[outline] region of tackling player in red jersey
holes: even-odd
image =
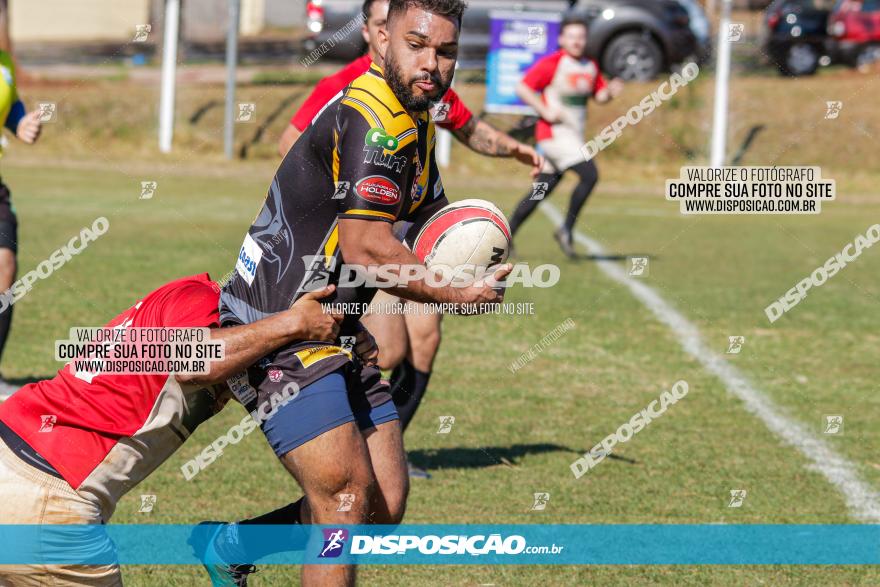
[[[72,362],[62,367],[54,378],[24,386],[0,406],[0,519],[5,524],[103,524],[110,520],[119,499],[172,455],[200,424],[218,412],[232,395],[222,383],[277,348],[298,340],[335,340],[342,316],[325,312],[317,300],[333,293],[333,286],[302,296],[291,309],[247,325],[220,329],[218,308],[220,289],[205,273],[177,280],[160,287],[109,322],[105,328],[210,328],[210,339],[224,342],[224,359],[212,362],[208,374],[127,374],[74,372]],[[121,585],[119,565],[5,565],[0,567],[0,585]]]

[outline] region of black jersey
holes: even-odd
[[[351,218],[392,223],[435,211],[446,203],[434,156],[435,128],[427,113],[410,116],[388,86],[376,64],[336,96],[320,112],[285,157],[274,178],[263,206],[245,237],[235,267],[235,273],[220,295],[220,316],[224,324],[249,323],[289,308],[302,294],[338,281],[343,260],[338,247],[338,218]],[[362,307],[371,300],[375,290],[367,287],[342,287],[328,301]],[[349,355],[337,346],[301,342],[305,358],[320,359],[338,354]],[[346,315],[341,334],[351,333],[360,315]]]

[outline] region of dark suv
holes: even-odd
[[[499,0],[470,0],[462,23],[459,60],[463,67],[483,67],[489,43],[490,10],[569,13],[583,17],[589,22],[588,53],[599,60],[603,71],[627,79],[650,79],[698,52],[697,41],[689,26],[689,16],[685,8],[676,0],[525,0],[512,5]],[[362,2],[355,0],[311,0],[307,5],[307,24],[310,34],[305,43],[305,51],[309,52],[328,41],[358,14]],[[361,54],[365,47],[358,28],[341,40],[334,40],[327,54],[342,59],[351,59]]]
[[[765,52],[782,74],[791,76],[810,75],[815,73],[825,52],[826,31],[832,0],[774,0],[765,13]]]

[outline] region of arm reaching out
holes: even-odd
[[[461,142],[477,153],[489,156],[502,157],[512,157],[524,164],[532,166],[532,176],[538,175],[544,162],[543,158],[530,146],[520,142],[507,134],[495,128],[486,122],[472,117],[464,126],[453,131],[454,136]]]
[[[206,374],[177,374],[176,378],[180,383],[204,385],[222,382],[251,365],[273,350],[297,340],[335,341],[343,315],[336,313],[325,313],[319,300],[331,294],[336,287],[332,285],[317,291],[308,293],[297,300],[288,311],[281,312],[250,324],[211,330],[211,340],[225,342],[224,360],[210,362],[210,371]]]

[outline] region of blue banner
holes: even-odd
[[[374,565],[396,564],[617,565],[880,565],[880,525],[412,525],[390,526],[275,526],[234,526],[234,540],[242,554],[241,560],[223,562],[271,564],[329,564],[350,563]],[[50,526],[0,525],[0,564],[136,564],[159,565],[199,564],[204,556],[204,547],[222,526],[213,525],[168,525]]]
[[[556,51],[561,18],[561,14],[547,13],[513,12],[492,11],[490,15],[490,43],[487,59],[487,86],[485,102],[486,112],[525,114],[534,114],[533,109],[525,104],[516,96],[515,89],[527,69],[539,58]]]

